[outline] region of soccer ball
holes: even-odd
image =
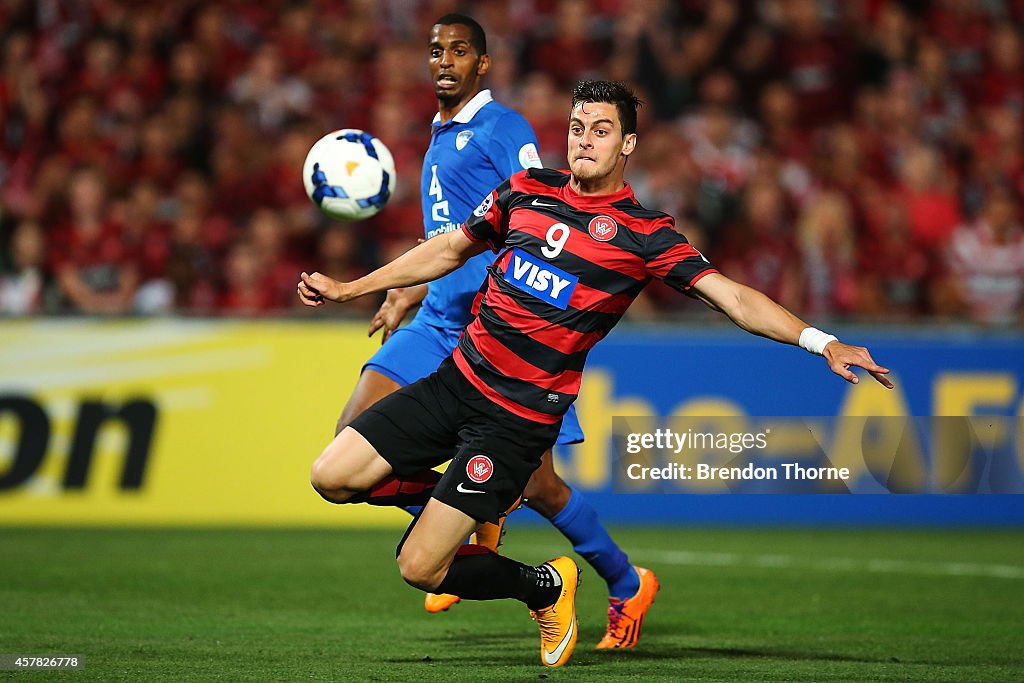
[[[342,129],[327,134],[316,142],[308,153],[303,166],[303,181],[307,195],[324,213],[333,218],[345,220],[361,220],[372,216],[382,209],[394,191],[396,177],[393,158],[387,147],[373,135],[357,129]]]

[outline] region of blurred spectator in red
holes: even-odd
[[[366,275],[370,270],[363,264],[359,253],[360,248],[358,231],[351,225],[335,223],[328,226],[320,233],[317,249],[317,270],[343,281],[350,281]],[[379,297],[367,296],[351,302],[361,311],[374,312],[379,304]],[[294,295],[288,300],[293,306]],[[410,242],[407,247],[411,248],[416,243]],[[401,254],[401,249],[396,247],[395,251]],[[294,290],[294,281],[290,286]]]
[[[961,226],[954,235],[948,252],[951,289],[973,321],[989,325],[1005,325],[1020,324],[1024,318],[1024,232],[1020,220],[1020,197],[1004,187],[994,186],[987,194],[983,210],[975,224]]]
[[[67,95],[71,97],[89,96],[97,102],[101,111],[111,109],[112,100],[124,89],[128,89],[130,85],[123,69],[123,55],[120,47],[112,37],[100,35],[87,42],[84,51],[84,62],[73,80],[74,86]]]
[[[242,71],[247,60],[246,51],[242,44],[242,32],[238,26],[228,27],[228,8],[223,4],[212,2],[203,4],[199,10],[194,23],[191,36],[196,42],[204,57],[204,62],[208,67],[213,86],[219,91],[226,89],[234,75]]]
[[[700,86],[700,107],[681,119],[680,132],[689,145],[689,155],[700,171],[700,185],[694,216],[701,224],[709,239],[709,246],[714,247],[720,242],[722,229],[735,213],[741,190],[751,172],[758,131],[752,122],[738,116],[734,105],[737,99],[735,80],[725,70],[716,70],[707,75]]]
[[[121,229],[110,217],[106,193],[106,180],[98,170],[84,167],[73,174],[67,192],[69,215],[65,223],[51,235],[49,250],[52,270],[55,275],[60,292],[72,311],[91,314],[123,314],[131,311],[138,280],[138,268],[122,238]]]
[[[1021,119],[1007,104],[980,108],[977,118],[980,124],[972,132],[973,138],[968,152],[970,157],[964,177],[963,201],[966,214],[973,215],[978,212],[987,188],[993,185],[1009,185],[1019,194],[1024,191],[1024,132],[1021,128]]]
[[[199,236],[201,241],[207,248],[219,252],[226,248],[229,241],[235,237],[238,230],[225,214],[220,212],[214,196],[215,190],[210,184],[207,177],[197,172],[185,172],[175,186],[173,195],[163,197],[169,206],[165,210],[167,214],[175,218],[187,215],[195,215],[203,228]]]
[[[915,95],[912,79],[902,76],[891,80],[881,98],[880,115],[880,140],[886,166],[886,174],[895,182],[899,181],[902,163],[912,150],[922,143],[923,112]]]
[[[175,134],[181,132],[172,128],[167,117],[157,113],[146,120],[141,129],[140,148],[140,156],[131,173],[132,181],[146,180],[155,183],[162,192],[172,191],[184,168],[177,154]]]
[[[265,197],[272,196],[267,175],[267,159],[275,150],[259,143],[258,131],[248,124],[243,111],[235,105],[226,105],[219,113],[216,120],[214,137],[215,143],[210,159],[213,176],[212,196],[215,210],[239,224],[243,223],[254,208]]]
[[[1024,116],[1024,49],[1019,28],[1013,24],[1004,22],[997,25],[992,32],[988,46],[988,58],[981,82],[980,102],[985,105],[1007,105],[1019,119]]]
[[[585,0],[558,0],[553,16],[545,17],[535,22],[532,31],[534,40],[526,49],[525,58],[530,70],[547,72],[563,88],[569,87],[581,78],[595,77],[599,74],[607,53],[607,46],[602,38],[598,25]]]
[[[746,116],[757,116],[762,89],[772,81],[777,69],[775,62],[776,56],[776,45],[772,33],[764,25],[752,25],[748,29],[732,54],[731,70],[737,80],[739,93],[739,105]]]
[[[59,153],[74,165],[89,165],[106,168],[113,155],[113,145],[101,135],[99,121],[100,113],[93,98],[88,96],[82,96],[74,99],[61,113],[58,124],[58,133],[60,145]]]
[[[173,198],[169,199],[167,212],[171,221],[171,230],[167,274],[174,287],[176,307],[180,310],[209,313],[213,311],[217,303],[217,288],[220,275],[220,257],[226,250],[228,241],[235,235],[235,229],[226,216],[217,212],[211,200],[211,189],[206,178],[195,172],[187,173],[178,181]]]
[[[143,314],[165,314],[171,312],[174,302],[174,291],[172,283],[167,277],[167,266],[170,254],[170,225],[160,217],[162,190],[152,181],[142,180],[132,185],[130,195],[117,206],[117,221],[122,227],[122,238],[139,270],[139,285],[135,295],[134,310]]]
[[[990,33],[990,24],[983,5],[975,0],[937,0],[930,4],[930,9],[927,15],[925,29],[928,35],[935,37],[945,46],[950,67],[954,77],[971,97],[975,96],[979,77],[983,71],[985,53]]]
[[[849,203],[857,225],[864,225],[864,198],[873,192],[877,186],[877,180],[865,173],[864,151],[860,145],[856,130],[848,123],[834,125],[821,140],[822,147],[820,151],[821,157],[817,169],[820,182],[823,187],[836,190],[843,194]]]
[[[854,113],[851,123],[863,160],[865,175],[875,179],[879,182],[884,182],[890,179],[890,174],[885,145],[885,112],[884,95],[878,90],[872,87],[863,87],[855,94]]]
[[[326,17],[321,26],[325,31],[325,41],[340,47],[354,59],[361,70],[372,69],[377,50],[381,44],[380,35],[387,30],[387,26],[380,23],[380,3],[362,0],[348,4],[343,13]],[[426,24],[442,14],[455,9],[439,9],[440,14],[434,14],[417,26],[417,38],[426,42],[421,32]]]
[[[285,208],[297,204],[313,206],[305,193],[302,171],[306,155],[313,144],[320,136],[306,125],[293,125],[285,132],[273,158],[267,174],[270,192],[267,203],[277,208]]]
[[[912,78],[909,87],[917,107],[920,112],[920,132],[925,141],[938,145],[963,136],[962,129],[967,123],[966,117],[968,113],[967,103],[959,87],[949,77],[946,54],[940,44],[933,40],[921,39],[917,47],[915,72],[903,76]]]
[[[951,235],[961,220],[960,212],[953,179],[935,149],[923,144],[908,149],[900,165],[900,175],[901,185],[898,198],[905,206],[913,240],[928,251],[934,253],[944,251]]]
[[[685,39],[681,36],[673,10],[679,10],[663,0],[625,0],[612,27],[610,56],[606,61],[607,78],[631,82],[639,86],[642,98],[659,119],[672,118],[696,99],[696,84],[698,76],[708,67],[714,55],[714,44],[710,33],[701,33],[691,29]],[[561,84],[552,79],[555,87],[564,90]]]
[[[50,119],[53,109],[52,98],[43,87],[39,69],[32,59],[32,40],[28,34],[19,32],[10,35],[4,47],[3,65],[0,74],[0,168],[0,206],[18,216],[41,215],[45,199],[36,192],[33,185],[41,163],[52,141]]]
[[[366,128],[366,107],[371,103],[367,95],[368,83],[372,78],[350,52],[338,49],[321,58],[309,69],[307,81],[312,89],[312,98],[308,119],[315,128],[323,133],[343,127]]]
[[[270,208],[261,208],[253,213],[246,228],[244,240],[255,252],[261,265],[263,286],[268,290],[271,308],[284,309],[291,307],[295,298],[295,288],[296,276],[302,269],[289,252],[286,228],[280,213]]]
[[[189,209],[183,211],[173,219],[167,267],[167,272],[174,289],[175,305],[178,310],[209,314],[214,310],[217,304],[217,292],[220,269],[216,252],[202,242],[203,223],[201,215],[193,210]]]
[[[857,297],[855,239],[851,210],[845,198],[837,192],[823,192],[810,199],[801,211],[797,224],[797,237],[801,255],[804,278],[804,302],[798,308],[814,316],[826,317],[851,313],[854,309]]]
[[[286,5],[281,11],[276,31],[272,34],[271,39],[279,48],[285,71],[290,74],[304,76],[322,55],[317,38],[319,33],[318,16],[326,11],[326,7],[317,7],[311,1]]]
[[[0,315],[28,315],[42,312],[44,303],[44,289],[46,285],[45,260],[46,255],[44,234],[37,223],[30,221],[23,221],[16,226],[10,238],[9,253],[9,264],[0,263]]]
[[[811,136],[799,123],[799,114],[796,96],[793,89],[789,84],[777,81],[767,85],[762,89],[759,110],[764,144],[771,148],[788,159],[804,164],[809,160],[811,149]]]
[[[524,79],[518,105],[519,109],[531,124],[538,139],[540,157],[545,168],[564,168],[566,164],[566,99],[550,75],[542,72],[534,72]]]
[[[176,163],[181,167],[208,173],[210,169],[209,162],[209,152],[212,146],[212,132],[207,110],[202,100],[195,95],[183,93],[167,100],[163,110],[167,124],[170,129]]]
[[[267,203],[280,211],[290,249],[313,254],[316,228],[324,217],[306,195],[301,175],[306,153],[319,136],[307,125],[298,125],[290,128],[282,139],[267,175],[270,181],[270,193]]]
[[[520,111],[525,115],[525,108],[518,103],[522,102],[520,76],[517,68],[515,55],[510,53],[495,55],[492,49],[491,54],[492,58],[491,67],[488,72],[486,87],[492,91],[492,98],[505,103],[512,108]]]
[[[708,0],[704,2],[694,3],[702,6],[703,14],[703,26],[713,35],[718,46],[718,52],[729,52],[739,42],[742,31],[741,18],[741,6],[738,0]]]
[[[397,179],[394,191],[385,210],[373,217],[351,226],[362,237],[361,241],[369,248],[363,250],[373,252],[375,247],[384,250],[393,242],[407,243],[422,235],[423,224],[420,201],[419,184],[423,155],[428,140],[421,126],[415,133],[403,134],[412,118],[403,109],[400,97],[389,95],[377,102],[373,109],[374,122],[380,126],[373,129],[393,132],[393,137],[385,139],[394,156]],[[429,122],[430,117],[424,117],[421,122]]]
[[[907,219],[906,208],[902,203],[890,201],[883,193],[876,192],[870,195],[873,200],[867,205],[878,231],[872,236],[865,236],[859,249],[857,281],[859,285],[857,309],[861,315],[907,321],[925,312],[930,292],[929,288],[935,268],[927,252],[913,239]]]
[[[800,268],[800,253],[793,238],[793,217],[788,209],[784,192],[778,183],[766,178],[760,178],[747,185],[744,192],[741,215],[726,234],[726,241],[716,253],[714,262],[730,277],[761,291],[788,308],[800,309],[802,302],[802,274]]]
[[[412,129],[422,131],[422,121],[429,122],[437,112],[437,101],[433,87],[429,81],[426,65],[430,53],[425,41],[413,43],[398,42],[382,46],[376,56],[371,99],[366,104],[366,111],[372,110],[379,99],[400,99],[403,114],[400,125],[395,129],[408,131]]]
[[[765,179],[771,182],[776,182],[784,189],[787,199],[787,205],[802,205],[811,194],[817,189],[809,168],[798,162],[778,154],[775,149],[762,145],[753,152],[750,178],[755,179]]]
[[[269,313],[277,308],[273,288],[268,285],[265,269],[266,263],[261,259],[259,247],[244,239],[234,243],[229,249],[226,256],[223,282],[218,302],[218,310],[226,315],[239,316],[255,316]]]
[[[272,133],[277,132],[292,118],[308,113],[312,100],[312,92],[308,84],[287,72],[278,47],[271,43],[265,43],[258,48],[250,60],[247,69],[230,83],[230,91],[232,99],[246,108],[259,130]]]
[[[782,74],[793,87],[797,97],[801,125],[811,128],[831,123],[839,117],[849,113],[851,92],[848,84],[855,81],[855,58],[848,36],[840,32],[828,32],[821,19],[821,10],[815,0],[785,0],[784,5],[782,32],[779,41],[779,63]]]
[[[407,100],[401,94],[392,92],[384,95],[376,100],[370,112],[370,131],[380,131],[377,136],[385,142],[392,154],[399,177],[416,178],[415,174],[409,175],[408,169],[420,166],[429,141],[429,130],[424,127],[436,114],[436,100],[434,100],[435,107],[420,118],[410,115]]]
[[[682,136],[689,144],[691,158],[700,170],[700,190],[695,215],[708,234],[712,245],[718,245],[723,227],[735,211],[740,191],[750,171],[752,153],[756,132],[749,123],[738,119],[728,107],[717,104],[706,104],[696,113],[684,119],[681,126]]]
[[[654,124],[642,130],[644,144],[638,147],[630,159],[629,183],[643,206],[656,206],[680,220],[695,212],[701,180],[701,172],[690,154],[687,142],[682,138],[678,125]],[[561,166],[565,165],[565,150],[563,150]]]
[[[155,7],[138,6],[132,8],[129,18],[127,55],[124,70],[128,85],[127,91],[140,102],[149,107],[158,102],[163,93],[167,74],[166,64],[160,58],[163,48],[163,44],[168,38],[168,28],[162,24],[161,17],[157,16],[159,10]]]
[[[912,67],[913,59],[914,24],[907,11],[900,2],[883,1],[872,26],[863,38],[862,55],[861,59],[863,82],[873,86],[885,86],[893,72]]]
[[[166,96],[173,96],[185,94],[195,96],[205,101],[214,98],[217,87],[212,76],[208,57],[198,43],[187,41],[174,46],[170,59],[166,83]]]

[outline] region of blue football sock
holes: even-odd
[[[628,557],[611,538],[601,523],[595,510],[580,493],[570,487],[571,495],[565,507],[549,521],[567,538],[572,542],[574,550],[588,562],[607,583],[610,597],[621,599],[630,598],[639,591],[639,577],[629,561]]]

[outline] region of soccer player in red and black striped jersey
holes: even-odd
[[[453,355],[433,375],[396,392],[366,411],[332,441],[313,465],[311,484],[325,499],[337,503],[367,500],[364,492],[393,477],[396,490],[425,468],[440,464],[438,453],[457,453],[399,548],[398,563],[404,580],[424,590],[449,593],[468,599],[516,598],[526,603],[541,627],[541,662],[556,667],[566,662],[576,642],[575,595],[579,569],[567,556],[533,567],[462,543],[480,521],[494,521],[516,501],[543,452],[553,443],[561,417],[576,397],[588,351],[611,330],[646,283],[655,277],[723,312],[745,330],[825,356],[831,370],[854,384],[859,380],[850,367],[861,367],[889,389],[888,369],[875,364],[866,348],[848,345],[808,325],[763,294],[724,277],[675,230],[672,217],[640,206],[624,178],[625,162],[636,147],[636,98],[623,84],[591,80],[574,89],[568,135],[568,172],[532,168],[515,175],[492,192],[459,230],[430,239],[368,276],[345,284],[318,273],[302,274],[298,294],[309,307],[426,282],[452,271],[471,256],[490,248],[498,253],[475,305],[475,314]],[[617,622],[626,639],[639,632],[643,616],[626,603]]]

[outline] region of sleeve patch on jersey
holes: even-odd
[[[493,193],[489,193],[484,199],[478,207],[473,212],[474,215],[483,218],[493,204]]]
[[[541,169],[542,165],[538,150],[533,143],[527,143],[520,148],[518,155],[519,162],[524,169],[532,167]]]
[[[566,309],[572,294],[578,282],[578,278],[515,247],[505,269],[505,280],[517,288],[562,310]]]

